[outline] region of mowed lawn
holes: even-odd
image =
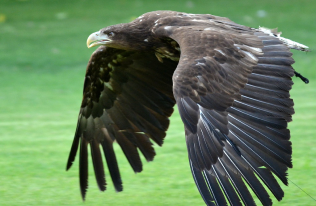
[[[192,178],[188,163],[183,126],[176,109],[171,119],[171,124],[163,147],[156,147],[157,155],[154,161],[150,163],[144,161],[144,172],[135,175],[117,144],[116,150],[124,185],[124,191],[120,193],[115,192],[108,174],[107,178],[107,191],[103,193],[98,191],[93,172],[92,165],[90,165],[89,190],[85,202],[81,201],[78,178],[78,158],[69,172],[65,172],[65,168],[76,125],[77,117],[82,96],[82,88],[86,65],[91,54],[95,49],[86,49],[86,38],[92,33],[106,26],[129,21],[146,12],[156,10],[174,10],[195,13],[209,13],[221,16],[226,16],[238,23],[254,27],[263,26],[272,28],[277,27],[283,32],[283,36],[310,46],[312,53],[294,52],[295,63],[294,68],[299,72],[310,79],[310,83],[306,85],[298,79],[294,78],[295,84],[291,93],[295,103],[296,113],[290,126],[293,145],[293,169],[289,170],[289,187],[283,186],[285,197],[281,202],[274,201],[276,205],[312,206],[316,203],[311,197],[316,198],[316,58],[315,52],[316,46],[316,1],[308,0],[231,1],[225,0],[217,1],[201,0],[197,1],[163,0],[156,1],[126,0],[109,1],[59,0],[0,0],[0,205],[132,205],[204,205]]]

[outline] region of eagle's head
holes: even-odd
[[[110,26],[93,33],[88,37],[87,42],[87,47],[89,48],[100,45],[106,45],[104,46],[120,49],[128,50],[132,50],[143,49],[148,46],[148,41],[144,41],[144,39],[147,39],[149,34],[142,29],[132,26],[129,24],[117,24],[119,25]]]

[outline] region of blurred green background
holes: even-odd
[[[93,49],[86,49],[86,39],[89,34],[109,25],[130,21],[146,12],[156,10],[173,10],[194,13],[208,13],[220,16],[225,16],[238,23],[253,27],[263,26],[271,28],[278,27],[284,36],[309,46],[313,52],[316,47],[316,0],[267,0],[263,1],[205,0],[194,1],[168,0],[124,0],[108,1],[86,0],[0,0],[0,180],[0,205],[159,205],[204,205],[195,185],[189,169],[183,127],[177,111],[171,118],[171,125],[163,147],[156,147],[157,155],[154,162],[148,163],[144,162],[144,172],[135,175],[118,147],[116,147],[124,185],[124,192],[116,193],[109,178],[107,191],[103,193],[98,192],[91,166],[90,170],[90,185],[86,202],[81,201],[78,179],[78,160],[68,173],[64,171],[75,128],[82,95],[82,88],[86,65]],[[283,186],[285,193],[284,200],[280,202],[274,201],[276,205],[315,205],[315,201],[292,183],[293,182],[316,199],[316,137],[316,56],[315,52],[306,53],[294,51],[295,69],[310,79],[310,84],[306,85],[296,77],[291,95],[294,99],[296,112],[294,120],[289,126],[292,133],[294,168],[289,171],[290,187]]]

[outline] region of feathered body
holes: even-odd
[[[204,200],[207,205],[256,205],[247,187],[247,183],[264,205],[271,205],[272,201],[259,180],[263,182],[279,201],[285,194],[272,174],[276,175],[287,186],[287,168],[292,167],[290,133],[286,126],[294,113],[293,102],[290,98],[289,92],[293,83],[291,78],[296,73],[291,66],[294,62],[290,48],[306,51],[307,47],[282,37],[276,31],[263,28],[255,29],[237,24],[226,18],[203,14],[191,14],[169,11],[148,12],[129,23],[107,27],[90,35],[87,43],[89,47],[101,45],[92,55],[87,67],[83,93],[83,99],[79,115],[77,127],[67,166],[69,170],[79,147],[80,181],[81,191],[84,199],[88,183],[88,145],[90,145],[95,174],[100,190],[105,190],[106,185],[100,147],[102,147],[112,180],[117,191],[123,190],[119,169],[113,148],[114,140],[120,145],[134,172],[142,172],[142,165],[137,148],[149,162],[156,156],[150,140],[161,146],[169,125],[169,117],[172,113],[176,103],[184,125],[190,166],[196,184]]]

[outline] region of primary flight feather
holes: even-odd
[[[280,36],[280,32],[264,28],[255,29],[237,24],[226,18],[205,14],[192,14],[170,11],[155,11],[144,14],[131,22],[107,27],[90,35],[87,41],[87,47],[101,46],[92,54],[88,64],[84,83],[83,98],[79,114],[77,126],[67,165],[67,171],[71,166],[79,148],[79,174],[81,193],[84,200],[88,184],[88,145],[89,145],[97,183],[101,191],[107,189],[101,152],[102,148],[113,183],[117,192],[123,190],[121,177],[113,147],[115,141],[119,144],[134,171],[142,172],[142,164],[138,149],[148,161],[152,161],[155,155],[152,141],[161,146],[169,125],[169,118],[176,103],[185,128],[185,133],[190,166],[194,180],[201,195],[207,205],[256,205],[248,189],[253,190],[263,205],[271,205],[272,201],[262,183],[270,190],[277,200],[282,200],[284,193],[273,174],[287,185],[287,169],[292,167],[291,157],[292,151],[289,132],[287,125],[294,113],[293,104],[289,92],[293,83],[291,79],[295,74],[307,83],[308,80],[295,71],[291,66],[294,62],[290,48],[308,52],[308,47]]]

